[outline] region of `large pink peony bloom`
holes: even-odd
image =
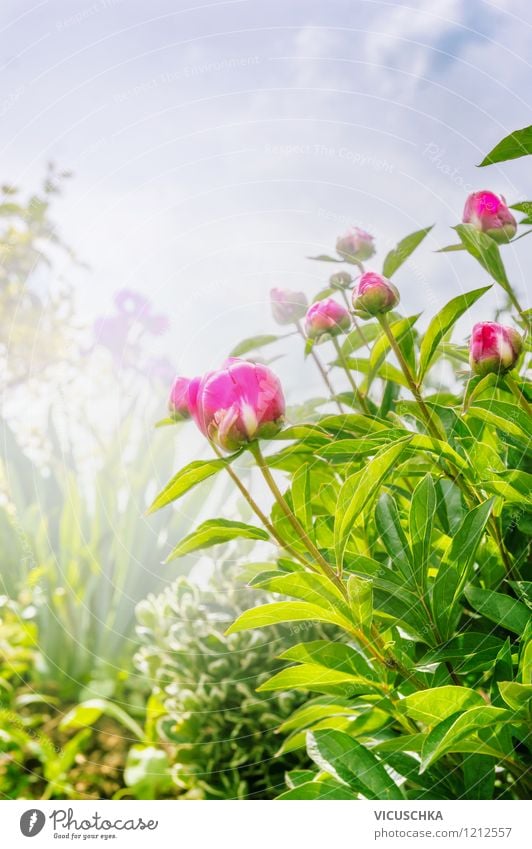
[[[174,381],[171,388],[168,404],[168,408],[172,417],[177,420],[189,419],[191,415],[189,404],[189,387],[191,382],[188,378],[177,376]]]
[[[308,302],[305,294],[297,291],[285,290],[278,288],[273,288],[270,293],[272,314],[275,321],[282,325],[295,323],[304,317],[306,313]]]
[[[352,296],[354,309],[361,317],[366,318],[387,312],[394,308],[399,302],[400,298],[399,292],[393,283],[381,274],[374,272],[365,272],[359,279]]]
[[[272,438],[282,426],[285,409],[285,403],[280,381],[267,366],[238,359],[229,359],[220,370],[211,372],[190,382],[188,390],[188,403],[190,412],[202,433],[226,451],[233,451],[257,438]]]
[[[463,216],[463,222],[470,224],[480,231],[486,233],[497,242],[507,242],[515,235],[517,227],[516,220],[507,206],[504,198],[486,190],[482,190],[469,195],[466,201]]]
[[[308,337],[312,339],[316,339],[325,334],[333,336],[340,334],[348,329],[351,325],[351,318],[348,311],[343,306],[339,304],[332,298],[328,298],[317,302],[311,305],[307,312],[305,323],[306,332]]]
[[[522,336],[512,327],[504,326],[494,322],[482,322],[474,325],[470,342],[470,365],[475,374],[482,376],[492,373],[503,373],[510,370],[516,365],[523,346]]]
[[[342,236],[338,237],[336,244],[336,251],[346,260],[352,262],[362,262],[372,257],[375,253],[374,240],[373,236],[361,229],[356,227],[351,227]]]

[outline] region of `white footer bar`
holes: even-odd
[[[140,847],[203,849],[328,849],[365,849],[369,847],[404,847],[410,849],[429,847],[479,847],[521,849],[531,845],[530,807],[527,802],[497,801],[461,801],[452,802],[411,802],[287,801],[283,802],[239,801],[202,802],[156,801],[46,802],[4,801],[0,809],[2,825],[0,844],[7,849],[22,846],[35,848],[79,845],[117,848]]]

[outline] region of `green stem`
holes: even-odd
[[[296,550],[283,540],[265,514],[253,498],[251,494],[228,463],[226,470],[231,478],[250,507],[279,546],[288,552],[297,560],[309,568],[314,569],[313,564],[308,561]],[[223,459],[223,455],[215,444],[211,443],[214,451],[218,457]]]
[[[332,339],[338,358],[345,372],[354,394],[365,415],[371,415],[371,412],[368,406],[366,398],[359,390],[353,377],[339,343],[337,337],[333,335]]]
[[[292,526],[294,530],[316,562],[321,567],[321,571],[340,588],[345,594],[345,587],[330,565],[310,538],[304,528],[294,514],[279,488],[269,468],[263,455],[258,442],[254,442],[250,444],[250,449],[254,457],[266,483],[280,508]]]
[[[366,338],[364,332],[362,328],[359,324],[356,317],[352,311],[352,306],[349,301],[349,299],[345,290],[341,288],[341,294],[347,309],[350,312],[353,322],[355,328],[359,334],[362,341],[370,354],[371,352],[371,347],[368,340]]]
[[[433,437],[439,440],[447,441],[446,435],[436,423],[421,394],[420,388],[415,379],[397,341],[392,333],[386,314],[380,314],[377,317],[382,328],[399,363],[401,369],[412,393],[424,417],[427,428]]]
[[[314,361],[326,386],[331,397],[335,402],[341,414],[346,413],[341,404],[336,398],[336,394],[326,370],[313,346],[310,351],[310,354]],[[299,320],[296,325],[299,334],[306,343],[307,339]]]
[[[404,356],[391,330],[386,315],[378,315],[378,319],[392,349],[395,354],[405,378],[423,416],[429,433],[436,439],[444,442],[448,441],[445,433],[435,421],[421,394],[420,388],[416,381]],[[459,470],[451,462],[442,463],[444,472],[461,490],[467,502],[472,503],[480,503],[482,500],[478,493],[471,491],[467,482],[463,479]],[[491,533],[499,548],[502,560],[508,574],[512,575],[512,565],[504,545],[496,520],[491,516],[488,525]]]
[[[508,388],[516,398],[521,408],[528,416],[532,416],[532,406],[528,402],[525,396],[521,390],[517,382],[508,373],[504,377],[504,382]]]

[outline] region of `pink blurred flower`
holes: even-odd
[[[233,451],[257,438],[272,438],[282,426],[285,409],[285,403],[280,382],[270,369],[265,366],[231,358],[220,370],[208,373],[191,381],[188,388],[188,404],[189,410],[202,433],[226,451]]]
[[[132,317],[138,317],[144,313],[149,313],[151,308],[150,300],[134,290],[128,289],[121,289],[115,293],[114,300],[115,305],[119,312]]]
[[[288,290],[277,288],[272,288],[270,294],[272,314],[275,321],[279,324],[283,325],[295,323],[304,317],[307,309],[308,303],[306,295],[301,292]]]
[[[388,312],[398,304],[400,299],[399,291],[391,281],[379,273],[373,272],[365,272],[359,279],[352,298],[354,308],[358,315],[365,318]]]
[[[117,292],[114,297],[114,302],[119,314],[128,318],[132,322],[137,321],[146,331],[152,335],[161,335],[167,331],[170,325],[168,319],[165,315],[153,312],[152,305],[150,301],[143,295],[136,291],[131,289],[122,289]]]
[[[336,251],[346,260],[352,262],[362,262],[372,257],[375,253],[374,240],[373,236],[361,229],[356,227],[350,227],[342,236],[338,237],[336,244]]]
[[[486,190],[482,190],[468,195],[464,209],[463,222],[470,224],[478,230],[486,233],[497,242],[507,242],[515,235],[517,227],[516,220],[507,206],[504,198]]]
[[[188,397],[189,387],[191,382],[188,378],[177,376],[171,387],[168,405],[169,412],[174,419],[179,420],[190,418],[191,414]]]
[[[351,325],[351,318],[348,311],[343,306],[339,304],[332,298],[328,298],[317,302],[311,305],[306,314],[305,327],[307,336],[312,339],[316,339],[325,334],[333,336],[340,334],[348,329]]]
[[[482,376],[492,373],[505,373],[515,366],[519,358],[523,345],[522,336],[512,327],[506,326],[493,322],[481,322],[474,325],[470,341],[470,365],[475,374]]]
[[[170,359],[164,356],[156,356],[148,359],[145,366],[142,370],[145,375],[151,379],[163,383],[164,385],[168,385],[172,379],[175,373],[175,368]]]
[[[94,321],[93,330],[95,341],[109,350],[115,358],[120,359],[128,355],[131,344],[128,338],[130,327],[129,318],[124,315],[119,314],[117,315],[99,317]]]

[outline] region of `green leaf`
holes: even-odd
[[[526,606],[509,596],[486,589],[470,586],[465,591],[466,598],[474,610],[502,627],[519,635],[523,633],[529,620],[529,612]]]
[[[377,504],[375,515],[377,529],[384,546],[390,557],[408,580],[414,577],[414,564],[410,547],[402,527],[396,502],[390,493],[385,492],[381,496]]]
[[[269,535],[263,529],[240,522],[223,519],[215,519],[204,522],[194,531],[183,539],[172,551],[165,562],[167,562],[195,551],[233,540],[238,538],[268,541]]]
[[[349,608],[340,589],[326,576],[307,572],[294,572],[296,573],[270,575],[263,579],[259,575],[257,580],[252,581],[252,585],[268,591],[292,597],[321,607],[330,613],[341,613],[349,623]]]
[[[527,707],[532,702],[532,685],[527,685],[516,682],[505,681],[503,682],[498,682],[498,687],[503,699],[513,710],[520,711]]]
[[[305,663],[287,668],[281,670],[257,688],[258,692],[286,691],[292,689],[298,689],[311,690],[317,692],[336,693],[345,697],[377,692],[379,688],[377,684],[360,676],[340,670],[331,669],[318,664]]]
[[[373,590],[371,581],[351,574],[348,579],[347,586],[348,597],[355,624],[367,631],[371,626],[373,615]]]
[[[443,639],[448,639],[452,634],[455,619],[459,611],[459,600],[465,586],[471,575],[475,559],[476,552],[488,521],[493,503],[491,498],[477,506],[466,514],[459,529],[453,538],[443,558],[434,582],[432,597],[432,604],[433,614]]]
[[[509,282],[497,243],[488,235],[475,229],[472,224],[459,224],[454,228],[457,232],[465,248],[503,289],[513,298],[513,291]]]
[[[357,327],[351,330],[346,336],[342,345],[341,349],[343,356],[348,356],[368,343],[373,341],[376,337],[380,335],[381,331],[380,325],[376,323],[365,322],[362,326]]]
[[[532,125],[527,127],[514,131],[500,141],[486,156],[481,162],[479,167],[483,167],[487,165],[519,158],[532,153]]]
[[[435,663],[451,662],[456,673],[461,674],[493,667],[496,657],[504,644],[502,640],[489,634],[474,632],[466,632],[456,636],[437,649],[432,650],[422,657],[416,668],[423,668]]]
[[[379,489],[387,475],[396,464],[408,445],[408,437],[381,451],[361,470],[347,479],[339,492],[334,530],[337,565],[341,566],[348,539],[355,521],[365,508],[367,509],[378,494]]]
[[[325,254],[315,256],[311,257],[306,257],[312,260],[326,262],[341,263],[344,261],[343,259],[335,258]]]
[[[270,334],[268,335],[259,335],[247,338],[243,340],[234,347],[228,357],[239,357],[253,350],[267,346],[283,338],[283,335],[276,335]]]
[[[427,475],[420,482],[413,493],[409,517],[410,534],[414,565],[414,577],[419,588],[423,591],[426,586],[427,580],[428,565],[431,548],[431,538],[434,516],[436,512],[436,497],[434,485],[431,476]]]
[[[443,309],[433,317],[421,342],[418,381],[422,381],[435,355],[440,342],[466,310],[492,287],[488,286],[462,294],[449,301]]]
[[[346,733],[328,729],[308,733],[307,742],[308,754],[319,767],[341,783],[345,784],[370,799],[382,801],[389,800],[403,800],[404,796],[384,767],[370,751]]]
[[[280,659],[295,661],[301,663],[309,663],[322,666],[329,669],[340,670],[351,675],[361,676],[368,679],[375,679],[375,674],[362,654],[346,644],[324,640],[315,640],[310,642],[301,643],[286,650],[280,655]]]
[[[114,703],[103,699],[92,699],[76,705],[63,718],[60,725],[61,730],[83,729],[94,725],[104,714],[112,717],[133,733],[140,741],[145,737],[142,728],[122,709]]]
[[[294,474],[292,478],[292,484],[290,492],[293,509],[297,519],[306,531],[313,535],[310,475],[308,465],[302,465]]]
[[[530,423],[527,415],[514,404],[503,401],[498,401],[490,398],[482,401],[477,401],[469,408],[468,417],[474,417],[515,438],[525,443],[528,447],[530,443]]]
[[[455,244],[449,245],[439,249],[435,252],[439,253],[452,252],[461,251],[465,250],[464,246],[460,243],[461,244]]]
[[[449,716],[432,730],[423,745],[420,772],[423,773],[445,753],[461,750],[455,748],[458,743],[476,734],[480,728],[495,726],[501,722],[511,719],[511,713],[505,709],[489,706],[484,705],[471,708],[460,714],[455,713]]]
[[[390,343],[384,331],[377,339],[373,346],[369,360],[371,371],[374,375],[377,373],[390,349]],[[420,316],[420,313],[409,317],[399,319],[390,323],[390,330],[395,339],[399,343],[408,335]]]
[[[309,602],[274,602],[250,609],[241,614],[225,633],[230,634],[252,629],[266,627],[277,624],[298,621],[314,621],[327,622],[344,627],[343,619],[328,612],[323,608]]]
[[[278,800],[355,800],[358,798],[357,794],[344,785],[331,779],[317,780],[300,784],[292,789],[286,791],[276,798]]]
[[[147,511],[148,515],[158,510],[179,498],[199,483],[207,479],[215,474],[222,469],[227,467],[237,455],[236,453],[229,458],[219,459],[214,459],[206,461],[194,461],[183,468],[175,475],[158,495],[150,506]]]
[[[398,703],[398,709],[414,720],[430,726],[443,721],[456,712],[465,710],[470,707],[485,705],[482,696],[474,690],[464,687],[449,685],[420,691],[407,696]]]
[[[395,248],[388,253],[384,261],[382,274],[386,277],[391,277],[399,267],[403,264],[432,229],[434,225],[430,226],[415,232],[407,236],[400,241]]]

